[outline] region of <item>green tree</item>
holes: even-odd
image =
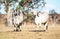
[[[19,5],[15,8],[18,8],[22,10],[25,10],[25,8],[28,12],[29,8],[33,9],[34,8],[38,8],[39,6],[44,7],[46,3],[45,0],[20,0],[22,1],[16,0],[0,0],[0,3],[5,3],[6,5],[6,10],[8,13],[9,7],[11,4],[10,3],[14,1],[19,3]],[[26,8],[27,6],[27,10]]]
[[[54,23],[55,24],[56,23],[57,13],[54,9],[53,9],[48,12],[53,15],[50,16],[52,16],[52,20]]]
[[[46,2],[43,0],[21,0],[21,2],[19,2],[18,8],[22,9],[21,8],[22,6],[23,11],[25,9],[28,11],[30,7],[32,9],[37,8],[41,6],[41,8],[45,6]],[[26,7],[27,7],[28,8],[26,8]]]
[[[57,14],[57,12],[53,9],[48,12],[51,14]]]
[[[8,11],[10,7],[9,7],[11,2],[14,1],[18,2],[16,1],[18,0],[0,0],[0,3],[5,3],[6,8],[6,12],[8,12]]]

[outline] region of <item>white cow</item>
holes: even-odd
[[[13,18],[13,23],[15,27],[15,31],[18,31],[20,29],[21,32],[21,25],[23,21],[23,14],[20,10],[20,12],[13,12],[16,13],[12,15],[14,15]]]
[[[45,30],[47,29],[48,25],[47,22],[49,17],[48,13],[44,12],[45,13],[36,12],[38,11],[33,11],[33,13],[35,16],[35,23],[37,26],[38,27],[42,25],[40,24],[44,24],[45,26],[43,27],[47,28]]]

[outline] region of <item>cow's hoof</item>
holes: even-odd
[[[17,28],[16,31],[19,31]]]
[[[18,29],[17,29],[13,31],[18,31]]]
[[[48,28],[48,26],[46,26],[46,31]]]
[[[16,31],[15,29],[14,31]]]
[[[22,31],[21,29],[20,31]]]

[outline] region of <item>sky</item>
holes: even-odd
[[[42,9],[40,8],[37,10],[41,9],[41,11],[45,11],[49,12],[49,10],[54,9],[55,9],[56,12],[60,14],[60,7],[59,3],[60,5],[60,0],[45,0],[46,4],[44,8]],[[1,5],[0,3],[0,7],[3,9],[0,9],[0,13],[4,14],[7,13],[3,10],[5,10],[4,7],[6,6],[3,6],[4,4]],[[15,3],[15,5],[16,5],[16,4]]]
[[[49,10],[54,9],[55,9],[56,12],[60,13],[60,0],[45,0],[46,2],[46,7],[45,5],[44,10],[48,12]]]

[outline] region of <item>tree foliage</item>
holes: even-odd
[[[51,14],[57,14],[57,12],[53,9],[48,12]]]
[[[22,10],[25,10],[26,7],[27,9],[26,8],[27,12],[29,8],[34,9],[32,8],[37,8],[41,6],[42,7],[44,7],[46,3],[45,0],[20,0],[22,1],[16,0],[0,0],[0,3],[5,3],[6,5],[6,11],[8,11],[9,7],[11,4],[10,3],[14,1],[19,3],[19,5],[15,8],[18,8]]]
[[[20,6],[30,8],[37,8],[41,6],[42,7],[44,7],[46,3],[44,0],[21,0],[21,2],[19,4]]]

